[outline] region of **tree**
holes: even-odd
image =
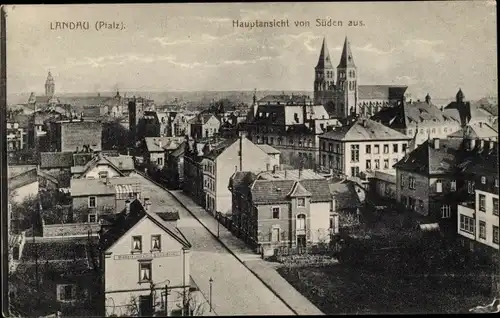
[[[210,306],[200,291],[196,290],[189,293],[188,297],[183,298],[182,292],[178,292],[179,296],[183,299],[184,309],[188,311],[185,315],[188,316],[203,316],[206,310]],[[177,308],[182,309],[182,305],[177,304]]]

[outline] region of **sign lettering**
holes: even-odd
[[[159,258],[180,256],[180,251],[174,251],[170,252],[161,252],[142,254],[135,254],[115,255],[114,258],[116,260],[121,260],[140,259]]]

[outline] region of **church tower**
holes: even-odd
[[[334,69],[332,65],[330,55],[327,46],[325,38],[324,37],[321,49],[318,62],[315,68],[314,93],[314,104],[325,104],[328,98],[328,93],[326,92],[333,90],[334,84]]]
[[[45,95],[50,98],[54,96],[55,90],[55,85],[54,80],[52,76],[50,71],[49,70],[45,85]]]
[[[339,90],[344,91],[341,95],[342,100],[338,103],[340,107],[339,111],[342,116],[347,116],[357,114],[357,94],[358,90],[357,77],[357,69],[355,65],[350,46],[347,36],[346,36],[339,65],[337,67],[337,85]]]

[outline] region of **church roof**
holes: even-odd
[[[358,85],[358,95],[360,100],[367,99],[395,100],[401,100],[408,87],[403,85]]]
[[[348,39],[346,35],[340,62],[337,68],[356,67],[354,62],[349,40]]]
[[[318,62],[316,66],[316,68],[324,69],[325,68],[333,68],[331,62],[331,60],[325,38],[323,38],[323,41],[320,53]]]

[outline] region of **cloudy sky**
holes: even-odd
[[[433,97],[452,97],[460,86],[469,99],[497,93],[496,9],[493,1],[462,2],[321,3],[269,3],[235,4],[63,5],[17,6],[8,8],[7,25],[8,93],[36,92],[41,94],[49,68],[56,79],[56,93],[111,91],[115,89],[153,91],[180,90],[312,90],[314,71],[323,37],[326,38],[334,66],[338,63],[345,35],[349,37],[361,84],[408,84],[413,96],[424,96],[428,91]],[[250,21],[256,20],[289,19],[290,28],[241,29],[233,27],[233,20]],[[89,21],[91,30],[50,30],[50,22]],[[125,30],[94,30],[95,21],[123,22]],[[315,27],[316,18],[328,18],[345,21],[343,27]],[[365,27],[347,27],[348,20],[362,20]],[[294,27],[293,21],[310,20],[311,27]]]

